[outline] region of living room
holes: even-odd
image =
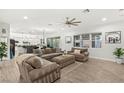
[[[6,66],[10,65],[10,67],[3,67],[4,70],[1,70],[2,76],[8,78],[0,78],[1,82],[35,82],[42,83],[42,82],[46,83],[50,82],[61,83],[82,83],[86,82],[95,83],[99,82],[110,83],[124,82],[123,75],[124,52],[123,48],[124,44],[124,35],[123,30],[124,30],[123,26],[124,22],[124,9],[56,9],[15,9],[0,9],[0,26],[1,32],[0,38],[1,42],[5,42],[7,57],[1,56],[1,66]],[[30,68],[31,72],[30,77],[32,81],[29,80],[29,76],[28,78],[24,76],[23,79],[26,81],[19,81],[21,73],[19,67],[16,72],[15,71],[17,77],[14,77],[14,73],[12,76],[14,78],[7,77],[12,75],[4,72],[5,68],[9,70],[16,71],[11,67],[13,60],[20,61],[24,61],[29,57],[34,57],[34,54],[41,58],[43,62],[39,63],[30,63],[37,67],[35,68]],[[39,68],[39,65],[45,64],[49,62],[49,68],[45,68],[39,71],[33,72],[32,69],[36,70],[36,68]],[[35,60],[36,62],[36,59],[30,59],[30,61]],[[46,72],[48,74],[42,74]],[[87,70],[84,72],[82,71]],[[53,79],[52,74],[54,77]],[[42,54],[41,52],[42,49]],[[45,58],[45,63],[44,61]]]

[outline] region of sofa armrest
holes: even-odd
[[[89,52],[84,52],[84,55],[87,56],[89,55]]]

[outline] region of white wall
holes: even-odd
[[[106,24],[95,26],[88,27],[84,28],[79,28],[74,30],[76,31],[62,31],[64,32],[60,31],[61,32],[57,33],[46,35],[48,37],[61,36],[61,40],[60,44],[61,42],[60,46],[62,49],[63,50],[70,50],[73,46],[73,40],[72,43],[68,44],[65,44],[65,36],[72,36],[72,38],[74,34],[78,34],[89,33],[101,32],[102,34],[102,48],[89,48],[90,56],[91,57],[99,58],[102,59],[109,60],[113,61],[114,59],[113,52],[116,47],[123,47],[124,49],[124,22],[120,22],[122,21],[118,22],[117,22]],[[121,38],[122,36],[121,41],[122,39],[121,44],[105,44],[105,32],[110,32],[112,31],[120,31],[122,32],[121,36]]]
[[[113,56],[113,52],[116,47],[123,47],[124,49],[124,24],[123,26],[124,22],[116,22],[118,23],[114,23],[98,26],[96,26],[89,29],[88,32],[92,32],[90,33],[95,32],[102,32],[102,48],[97,49],[93,48],[95,49],[91,48],[89,50],[91,58],[92,57],[100,58],[109,60],[113,60],[116,58]],[[111,32],[112,31],[121,31],[122,32],[121,35],[122,38],[120,39],[122,40],[121,43],[122,44],[105,44],[105,32]]]
[[[60,48],[63,50],[67,50],[68,51],[72,48],[73,44],[73,38],[74,32],[71,30],[68,30],[64,31],[58,31],[58,33],[47,34],[46,37],[46,38],[51,37],[55,37],[60,36]],[[66,42],[65,44],[65,37],[67,36],[71,36],[72,38],[72,42],[67,44]]]

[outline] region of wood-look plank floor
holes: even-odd
[[[85,63],[77,62],[66,67],[62,69],[61,74],[61,79],[58,80],[54,83],[124,83],[124,66],[123,64],[121,65],[113,62],[103,61],[104,60],[89,59],[89,61]],[[10,63],[1,64],[0,62],[0,82],[4,82],[8,83],[13,82],[18,82],[19,77],[17,76],[19,76],[18,69],[17,70],[15,63],[14,65]]]
[[[124,66],[122,63],[121,65],[113,62],[103,61],[104,60],[89,59],[89,61],[85,63],[83,63],[77,62],[69,66],[62,69],[62,74],[61,79],[56,81],[56,83],[124,83]]]
[[[5,63],[0,62],[0,83],[18,83],[19,81],[19,71],[16,66],[18,66],[13,62],[3,62]]]

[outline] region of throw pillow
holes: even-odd
[[[36,57],[32,57],[27,60],[27,63],[32,66],[32,67],[36,69],[41,67],[42,66],[41,62],[40,57],[34,56]]]
[[[38,61],[39,59],[41,63],[41,67],[43,64],[44,63],[42,58],[38,57],[37,56]]]
[[[43,55],[42,54],[42,53],[41,49],[33,49],[33,53],[38,55],[39,56]]]
[[[75,48],[74,53],[79,54],[80,54],[81,51],[76,49]]]

